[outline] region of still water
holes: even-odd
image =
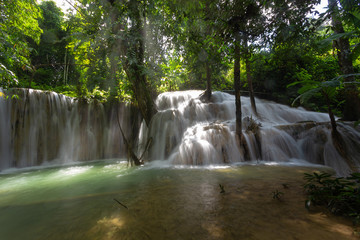
[[[22,239],[186,239],[357,239],[350,221],[342,218],[331,216],[319,211],[309,212],[304,207],[305,196],[302,190],[303,173],[318,170],[330,170],[316,166],[274,165],[256,163],[244,165],[195,167],[164,166],[162,162],[135,168],[128,167],[126,162],[120,159],[113,159],[59,167],[37,168],[10,171],[0,174],[0,238],[5,240]],[[277,190],[283,193],[279,200],[272,198]],[[225,192],[221,193],[220,183]]]

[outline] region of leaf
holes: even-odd
[[[312,85],[310,84],[308,84],[301,87],[298,91],[298,93],[302,94],[312,89],[318,88],[319,86],[319,84],[317,83]]]
[[[322,82],[320,85],[322,88],[335,88],[340,86],[341,85],[341,81],[340,83],[339,79],[335,78],[329,81]]]
[[[318,88],[315,88],[308,90],[302,94],[300,95],[296,98],[295,99],[292,104],[293,105],[294,105],[296,101],[300,99],[300,101],[301,103],[306,102],[312,97],[316,95],[315,94],[320,92],[321,88],[320,87],[316,87]]]
[[[355,30],[350,32],[342,33],[333,34],[331,35],[327,38],[318,42],[318,44],[319,46],[324,48],[325,47],[332,43],[332,41],[336,40],[340,38],[350,38],[355,36],[356,34]]]
[[[302,83],[301,81],[298,81],[294,82],[290,84],[289,83],[286,87],[288,88],[299,84],[303,84]]]
[[[335,80],[339,80],[343,78],[347,78],[352,76],[356,76],[354,77],[359,76],[360,76],[360,73],[355,73],[353,74],[346,74],[338,76],[330,80],[331,81]]]

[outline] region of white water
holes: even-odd
[[[148,159],[168,160],[174,164],[201,165],[232,163],[250,160],[261,160],[275,162],[287,162],[294,159],[307,162],[327,165],[335,168],[339,175],[347,175],[351,170],[347,163],[339,154],[332,143],[330,125],[323,123],[329,121],[328,114],[307,111],[302,108],[294,108],[264,100],[256,99],[258,116],[252,111],[249,98],[241,96],[243,124],[243,132],[247,147],[246,149],[239,148],[235,136],[235,103],[234,96],[220,92],[214,92],[210,103],[203,103],[200,98],[201,91],[187,91],[183,92],[173,92],[161,94],[157,99],[156,104],[159,111],[152,120],[149,129],[142,125],[142,130],[140,142],[144,145],[148,138],[152,138],[154,143],[148,155]],[[345,139],[351,138],[348,149],[360,148],[360,133],[352,128],[340,123],[338,128]],[[252,120],[262,125],[256,137],[254,132],[246,130]],[[352,150],[354,163],[352,167],[359,168],[360,151]]]
[[[76,101],[74,99],[52,92],[46,92],[34,90],[17,89],[15,92],[19,98],[12,98],[13,92],[5,93],[9,98],[0,97],[0,171],[4,169],[17,167],[17,168],[48,164],[63,164],[71,162],[125,156],[122,140],[115,115],[118,113],[120,121],[125,129],[130,129],[129,116],[129,109],[124,105],[115,105],[106,110],[102,104],[94,102],[89,103]]]
[[[338,128],[346,143],[346,149],[350,156],[345,161],[332,144],[330,129],[328,114],[307,111],[301,108],[294,108],[268,101],[256,99],[258,117],[252,112],[248,96],[242,98],[243,133],[247,148],[240,148],[235,137],[235,105],[234,96],[220,92],[214,92],[210,103],[203,103],[199,97],[202,91],[165,92],[157,97],[156,104],[159,111],[153,118],[149,127],[142,123],[138,139],[131,139],[140,143],[137,148],[140,156],[148,139],[152,137],[152,144],[146,155],[147,161],[161,160],[171,164],[184,165],[193,165],[228,164],[249,161],[288,162],[297,159],[301,162],[305,161],[310,163],[321,164],[333,167],[339,175],[346,175],[352,170],[359,170],[360,148],[360,132],[345,124],[339,124]],[[25,167],[48,164],[61,164],[86,160],[125,157],[125,149],[116,118],[117,112],[120,117],[120,122],[127,136],[131,138],[129,133],[133,132],[132,124],[137,124],[131,115],[129,108],[122,105],[105,106],[99,103],[83,103],[55,93],[21,89],[16,91],[20,99],[0,98],[0,170],[17,167]],[[248,131],[248,126],[254,121],[260,124],[259,132]]]

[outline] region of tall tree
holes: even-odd
[[[241,146],[242,134],[242,121],[241,100],[241,96],[240,92],[241,88],[240,77],[240,42],[238,38],[235,38],[234,45],[234,87],[235,93],[236,123],[236,134],[238,138],[240,144]]]
[[[328,7],[330,11],[332,23],[332,27],[335,34],[339,36],[338,38],[334,40],[334,46],[337,50],[338,63],[342,72],[345,76],[344,86],[345,100],[345,104],[343,114],[344,120],[349,120],[354,121],[360,119],[360,94],[354,74],[355,73],[352,61],[353,61],[352,52],[350,46],[349,39],[345,36],[345,32],[342,21],[338,6],[337,0],[328,0]]]
[[[115,43],[119,45],[119,52],[123,68],[131,84],[135,99],[138,106],[145,121],[149,125],[153,115],[157,112],[153,100],[153,90],[147,78],[147,72],[145,60],[145,29],[147,22],[147,1],[131,0],[127,2],[115,1],[112,4],[112,21],[121,23],[114,25],[113,32],[120,40]],[[123,17],[126,14],[127,19]]]

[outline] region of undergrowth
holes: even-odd
[[[360,173],[353,173],[350,177],[344,178],[338,178],[334,177],[330,174],[322,172],[323,173],[318,173],[314,172],[313,174],[305,173],[304,179],[307,181],[304,187],[308,195],[305,204],[306,208],[308,209],[312,206],[325,206],[331,213],[348,217],[353,219],[354,224],[360,224]]]

